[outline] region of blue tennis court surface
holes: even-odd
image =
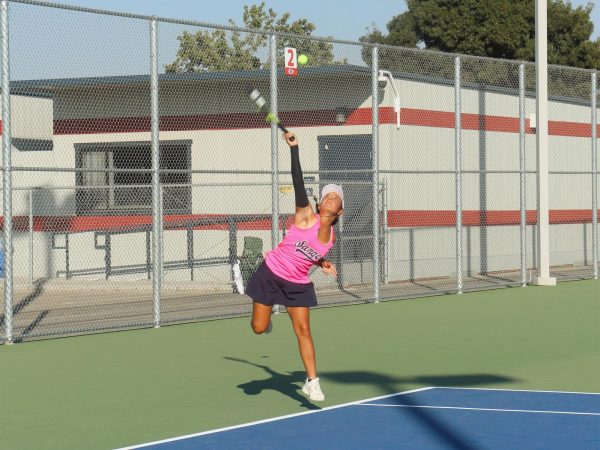
[[[466,450],[495,449],[560,450],[571,449],[600,449],[600,394],[535,391],[522,391],[436,387],[420,389],[302,413],[131,447],[168,450],[197,449],[328,449],[332,450],[363,449],[462,449]]]

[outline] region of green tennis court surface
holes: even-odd
[[[527,287],[393,302],[315,310],[312,319],[321,383],[327,398],[323,404],[312,404],[299,392],[303,378],[302,366],[288,317],[284,313],[274,318],[275,330],[268,336],[253,336],[246,318],[225,320],[136,331],[51,340],[0,347],[1,376],[0,449],[107,449],[161,440],[201,432],[431,386],[589,392],[600,392],[600,281],[564,282],[553,288]]]

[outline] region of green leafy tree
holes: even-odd
[[[600,69],[600,37],[593,42],[590,37],[594,30],[594,25],[590,18],[593,5],[589,4],[585,7],[579,7],[575,9],[568,3],[561,1],[553,1],[549,10],[548,25],[548,39],[549,53],[548,57],[549,63],[554,64],[593,69]],[[534,60],[534,48],[532,47],[531,53],[527,55],[529,60]]]
[[[452,79],[454,75],[453,59],[442,53],[415,51],[421,49],[503,59],[533,61],[535,57],[535,5],[533,1],[515,0],[406,0],[408,8],[406,12],[392,18],[387,25],[388,35],[373,27],[360,41],[400,46],[405,48],[380,48],[380,67],[403,72]],[[548,63],[586,68],[600,68],[600,38],[592,42],[593,24],[590,18],[593,5],[575,7],[563,0],[548,0]],[[516,64],[486,59],[468,59],[463,59],[462,81],[515,88],[518,82]],[[571,70],[549,70],[549,90],[550,94],[573,96],[589,99],[589,75],[579,77]],[[363,51],[363,60],[370,65],[372,49],[366,46]],[[533,77],[528,77],[528,88],[533,88]]]
[[[186,72],[252,70],[266,66],[256,54],[267,52],[268,36],[262,33],[247,33],[235,31],[216,30],[212,31],[200,30],[194,33],[186,31],[178,37],[179,45],[175,60],[166,66],[166,72]],[[290,22],[291,15],[288,11],[279,17],[271,7],[267,10],[264,2],[258,5],[244,6],[243,17],[243,26],[249,29],[266,32],[287,33],[309,37],[317,27],[306,19],[300,19]],[[309,55],[308,65],[328,65],[340,62],[334,61],[333,47],[332,43],[298,37],[279,36],[278,41],[278,64],[284,64],[283,48],[287,46],[296,48],[299,54],[304,53]],[[236,26],[235,21],[229,20],[231,26]]]
[[[366,42],[374,42],[407,47],[422,47],[426,49],[488,57],[533,61],[535,56],[535,1],[513,0],[406,0],[408,8],[406,12],[392,18],[387,25],[389,33],[385,35],[375,28],[360,39]],[[600,67],[600,39],[591,41],[594,26],[591,18],[592,4],[575,7],[565,0],[548,0],[548,59],[550,64],[559,64],[591,69]]]

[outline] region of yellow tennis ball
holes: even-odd
[[[298,63],[299,65],[303,65],[307,63],[308,62],[308,58],[307,55],[303,54],[302,54],[298,56]]]

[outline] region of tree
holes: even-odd
[[[214,31],[199,30],[195,34],[185,31],[178,37],[179,47],[174,61],[166,66],[166,72],[189,72],[251,70],[266,67],[268,63],[262,64],[257,54],[265,52],[268,46],[268,35],[260,33],[247,33],[236,31],[231,32],[218,29]],[[276,12],[270,8],[266,10],[265,3],[244,6],[243,23],[246,28],[265,32],[286,33],[309,37],[317,27],[306,19],[299,19],[289,23],[291,15],[287,12],[278,17]],[[283,49],[287,46],[296,48],[301,53],[309,55],[308,65],[323,65],[334,64],[333,44],[327,42],[295,37],[279,36],[277,50],[279,65],[284,63]],[[237,26],[231,18],[228,22],[233,26]]]
[[[423,47],[427,49],[489,57],[533,61],[535,57],[535,5],[533,0],[406,0],[408,8],[406,12],[392,18],[387,25],[389,34],[385,35],[374,27],[360,40],[409,47]],[[600,67],[600,39],[590,41],[594,26],[590,17],[593,5],[574,7],[566,0],[548,0],[548,60],[550,64],[559,64],[591,69]]]
[[[549,63],[554,64],[594,69],[600,69],[600,37],[595,41],[591,41],[590,37],[594,30],[594,26],[590,18],[593,5],[589,4],[585,7],[580,7],[573,9],[571,4],[561,1],[554,1],[549,11],[548,23]],[[533,60],[534,52],[530,60]]]

